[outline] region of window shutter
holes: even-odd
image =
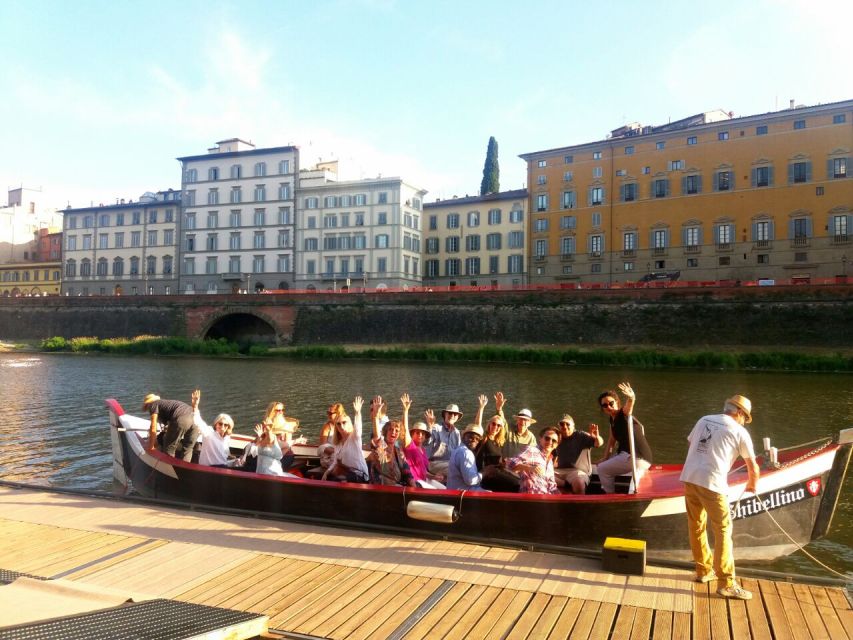
[[[735,173],[734,171],[730,171],[729,173],[728,171],[729,177],[729,189],[730,191],[735,189]]]
[[[752,230],[751,239],[753,242],[757,240],[757,222],[753,222],[751,226]]]
[[[669,248],[670,244],[670,230],[666,229],[664,233],[664,246]]]
[[[688,242],[687,233],[688,235],[688,229],[689,228],[686,227],[682,228],[682,238],[681,243],[682,241],[682,246],[687,246]]]
[[[773,186],[774,184],[774,168],[775,167],[772,166],[768,167],[768,186]]]
[[[714,191],[714,192],[718,191],[719,179],[719,175],[725,172],[714,172],[713,177],[712,191]]]
[[[670,196],[670,191],[669,178],[664,179],[664,192],[666,196]]]
[[[687,187],[688,179],[686,176],[681,178],[681,194],[684,195],[687,193]]]
[[[788,166],[788,184],[793,184],[794,182],[794,171],[795,163],[789,163]]]
[[[593,188],[591,187],[589,188],[588,189],[588,206],[592,206],[593,200]]]
[[[592,251],[592,236],[588,236],[587,239],[587,253],[591,253]]]
[[[736,228],[734,224],[730,223],[731,224],[728,224],[730,241],[733,245],[737,242],[736,235]]]
[[[827,167],[826,178],[829,179],[833,179],[834,172],[833,169],[833,159],[829,159],[828,161],[827,159]]]
[[[791,219],[790,221],[789,219],[789,228],[788,235],[789,239],[793,239],[795,236],[795,219]]]
[[[812,179],[812,162],[807,160],[806,165],[806,181],[811,183]]]
[[[754,168],[751,171],[751,185],[754,189],[755,188],[757,184],[757,170],[758,169]]]
[[[775,222],[771,219],[768,224],[768,240],[775,240]]]
[[[805,229],[806,237],[811,238],[812,236],[812,218],[808,217],[805,222]]]
[[[624,202],[625,200],[626,202],[626,186],[627,185],[623,184],[620,187],[620,200]]]
[[[704,227],[700,226],[697,229],[697,243],[701,246],[703,243],[703,228]]]
[[[701,174],[696,176],[696,181],[697,193],[702,193],[702,178]]]

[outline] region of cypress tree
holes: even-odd
[[[481,196],[486,194],[499,192],[499,174],[498,151],[498,145],[496,140],[493,136],[489,139],[480,191]]]

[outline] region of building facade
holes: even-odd
[[[61,282],[61,262],[57,260],[42,262],[10,263],[0,264],[0,297],[21,297],[55,295],[59,295]]]
[[[336,181],[337,163],[328,163],[300,173],[296,233],[297,251],[296,286],[301,289],[318,290],[333,290],[345,287],[383,288],[401,288],[421,285],[421,223],[423,198],[426,191],[410,185],[398,177],[342,181]]]
[[[42,261],[49,260],[42,253],[41,239],[46,234],[62,232],[62,213],[49,206],[41,190],[22,187],[8,189],[8,200],[5,206],[0,207],[0,264],[7,263],[15,264],[23,262]]]
[[[800,281],[846,275],[847,259],[853,257],[853,183],[850,164],[853,153],[853,100],[811,107],[796,107],[766,114],[735,118],[724,112],[711,112],[656,127],[628,126],[615,130],[606,140],[524,154],[528,169],[530,219],[528,248],[531,283],[547,283],[571,281],[614,284],[675,271],[683,281],[784,279]]]
[[[180,289],[184,293],[228,293],[240,291],[290,288],[294,282],[295,178],[299,170],[299,150],[293,146],[257,149],[250,143],[236,138],[218,142],[207,154],[178,158],[182,165],[182,186],[184,210],[180,241],[181,269]]]
[[[423,286],[509,286],[526,284],[526,259],[527,189],[522,189],[472,197],[455,198],[423,205],[425,218],[423,260]]]
[[[178,284],[177,261],[177,242],[181,209],[180,192],[171,190],[154,193],[147,192],[138,201],[81,208],[69,208],[64,211],[63,256],[63,278],[61,291],[63,295],[159,295],[176,293]]]

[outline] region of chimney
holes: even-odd
[[[790,99],[789,104],[789,108],[792,109],[793,109],[795,104],[795,100],[794,99]]]

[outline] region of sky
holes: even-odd
[[[6,201],[5,187],[41,188],[44,200],[62,208],[135,199],[145,192],[180,187],[180,156],[203,154],[218,141],[238,137],[262,147],[298,145],[302,167],[337,158],[342,180],[394,175],[428,191],[425,201],[478,194],[489,136],[498,140],[501,190],[526,187],[526,166],[518,154],[604,139],[611,130],[632,121],[651,126],[718,108],[743,116],[785,109],[791,100],[808,106],[853,98],[853,74],[848,60],[853,4],[847,0],[751,0],[723,3],[540,0],[536,2],[465,0],[168,1],[0,0],[0,188],[0,206]]]

